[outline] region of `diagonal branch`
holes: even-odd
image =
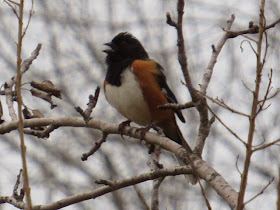
[[[277,139],[271,142],[258,147],[252,150],[252,152],[255,152],[266,148],[274,145],[278,145],[276,144],[280,142],[280,138],[278,139]]]
[[[245,141],[243,140],[242,139],[242,138],[238,136],[236,132],[235,132],[222,121],[210,107],[208,105],[208,108],[213,115],[227,130],[241,142],[245,146],[247,145]]]
[[[217,59],[224,45],[229,37],[229,33],[227,32],[226,32],[216,46],[213,46],[213,50],[212,53],[211,58],[204,72],[204,74],[202,82],[200,88],[200,92],[202,92],[202,94],[206,94],[206,91],[208,86],[210,82],[214,67],[217,61]],[[226,30],[230,30],[231,27],[235,19],[235,18],[234,14],[232,14],[230,19],[227,22]]]
[[[32,210],[42,210],[59,209],[79,202],[87,200],[96,198],[108,193],[130,186],[143,182],[156,179],[161,177],[181,175],[182,174],[188,174],[193,171],[188,167],[176,167],[174,168],[166,169],[162,169],[145,173],[126,179],[119,180],[115,181],[110,181],[102,180],[97,182],[102,182],[107,183],[107,186],[104,186],[89,192],[77,194],[66,198],[62,199],[50,204],[33,206]],[[25,208],[28,206],[22,202],[18,202],[10,197],[8,196],[2,196],[0,199],[0,203],[9,203],[19,208]]]
[[[17,120],[17,116],[13,105],[15,94],[15,93],[13,90],[13,86],[15,85],[17,77],[18,77],[16,74],[15,76],[11,78],[8,82],[5,83],[4,88],[4,92],[6,96],[6,103],[8,107],[8,111],[10,116],[13,121],[15,121]],[[25,73],[29,68],[32,63],[37,57],[38,56],[41,49],[42,44],[40,42],[32,53],[30,57],[23,61],[21,65],[21,69],[20,73],[21,75]]]
[[[269,180],[268,184],[264,186],[262,190],[250,199],[243,204],[245,205],[252,201],[259,196],[264,193],[265,190],[270,186],[274,179],[273,177],[271,180]]]
[[[102,137],[96,141],[94,146],[93,146],[89,152],[83,154],[81,158],[82,161],[86,161],[87,160],[89,156],[93,155],[101,146],[106,140],[107,137],[107,133],[103,132],[102,135]]]
[[[143,141],[144,140],[150,144],[155,144],[160,146],[160,147],[173,153],[179,158],[186,164],[188,164],[188,160],[190,157],[193,161],[193,166],[195,167],[196,175],[205,180],[228,204],[232,208],[236,207],[238,194],[233,187],[229,185],[227,181],[217,172],[197,155],[195,154],[186,154],[186,151],[181,146],[167,138],[156,135],[155,133],[147,132],[144,137]],[[52,125],[59,127],[65,126],[70,127],[85,127],[90,128],[97,129],[108,134],[119,134],[119,124],[113,124],[93,119],[91,119],[87,124],[82,117],[70,117],[68,118],[44,118],[28,119],[23,121],[24,127],[36,127]],[[16,122],[4,123],[0,126],[0,134],[4,134],[17,129],[18,124],[17,120]],[[141,139],[141,134],[137,132],[137,128],[126,126],[122,131],[123,135],[129,136],[137,139]]]

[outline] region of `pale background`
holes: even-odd
[[[190,97],[186,87],[181,84],[182,74],[177,60],[176,31],[165,23],[165,14],[169,11],[174,18],[176,14],[176,2],[172,0],[147,0],[143,1],[121,0],[92,1],[50,0],[35,0],[33,16],[23,44],[23,59],[28,57],[39,42],[43,45],[39,57],[33,63],[30,69],[23,77],[23,82],[50,80],[62,90],[64,100],[55,100],[59,107],[50,111],[49,104],[31,96],[29,92],[23,89],[24,102],[29,108],[38,109],[47,117],[78,116],[74,109],[75,106],[86,107],[89,94],[93,94],[97,85],[102,85],[105,74],[103,43],[110,41],[118,33],[124,31],[131,32],[141,41],[152,58],[157,60],[164,68],[170,86],[181,103],[190,101]],[[132,141],[126,137],[124,142],[118,135],[111,135],[101,149],[85,162],[80,161],[81,155],[92,147],[94,141],[100,136],[100,132],[94,130],[77,128],[61,128],[51,133],[50,139],[44,140],[31,137],[26,138],[29,172],[32,191],[33,204],[43,204],[52,202],[74,194],[95,189],[100,186],[93,182],[100,178],[114,180],[132,176],[150,170],[146,163],[149,159],[148,150],[137,141]],[[214,1],[186,1],[184,28],[189,66],[195,86],[199,87],[203,73],[211,54],[211,45],[217,43],[231,14],[235,14],[236,18],[232,30],[246,29],[250,20],[257,24],[258,19],[259,1],[218,0]],[[228,40],[218,59],[208,91],[208,95],[214,98],[219,97],[233,107],[247,113],[250,112],[252,96],[244,86],[243,81],[249,88],[254,88],[255,57],[247,42],[243,44],[244,52],[239,49],[244,37],[239,37],[233,40]],[[216,119],[207,142],[202,158],[214,168],[238,191],[241,178],[236,168],[236,159],[239,154],[238,166],[242,171],[245,149]],[[246,196],[247,200],[257,193],[275,176],[274,181],[262,195],[248,205],[248,209],[275,209],[279,161],[279,147],[274,146],[253,155]],[[16,60],[17,20],[6,3],[0,2],[0,67],[1,71],[0,84],[10,79],[16,73]],[[182,176],[166,178],[160,189],[160,209],[206,209],[205,202],[198,186],[191,187],[186,185]],[[16,131],[0,136],[0,195],[11,195],[14,184],[21,165],[18,135]],[[71,209],[143,209],[134,189],[130,187],[64,209]],[[257,124],[254,144],[274,140],[280,136],[279,96],[277,96],[268,110],[261,114]],[[275,91],[280,85],[279,75],[280,59],[280,29],[279,25],[269,31],[270,50],[263,75],[263,87],[267,84],[270,68],[274,69],[273,84]],[[248,121],[243,117],[237,116],[208,102],[218,115],[240,136],[246,140],[248,130]],[[124,120],[106,101],[102,91],[98,104],[91,116],[103,121],[119,123]],[[195,109],[183,111],[187,124],[179,124],[186,139],[193,145],[196,138],[198,125],[198,116]],[[266,3],[266,19],[268,24],[280,17],[280,4],[279,0],[271,0]],[[210,188],[205,185],[207,196],[213,209],[229,209],[226,203]],[[161,158],[165,168],[176,164],[170,153],[163,152]],[[150,201],[151,181],[138,185],[149,203]],[[26,1],[25,8],[26,12],[25,23],[27,22],[30,2]],[[14,208],[6,204],[0,206],[4,210]],[[5,108],[5,96],[1,95],[0,100]],[[11,121],[5,110],[4,120]],[[25,84],[24,89],[31,88]],[[262,96],[266,88],[262,88]]]

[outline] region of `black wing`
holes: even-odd
[[[165,76],[162,71],[163,69],[157,62],[157,67],[160,73],[155,75],[159,85],[161,87],[162,91],[167,99],[169,103],[173,103],[178,104],[178,102],[174,94],[171,90],[167,84],[166,80],[166,76]],[[184,124],[185,122],[185,120],[182,114],[181,110],[176,110],[175,112],[179,118]]]

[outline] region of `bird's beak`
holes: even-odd
[[[115,45],[111,42],[107,43],[104,43],[104,45],[108,46],[112,48],[113,48],[113,45]]]
[[[111,42],[107,43],[104,43],[104,45],[105,45],[111,48],[112,49],[106,49],[102,51],[106,53],[107,53],[107,54],[113,51],[114,46],[115,45]]]

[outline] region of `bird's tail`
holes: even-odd
[[[161,123],[158,123],[157,126],[159,126],[163,131],[163,132],[165,135],[167,137],[179,144],[183,146],[181,147],[184,147],[188,153],[191,153],[192,151],[188,144],[185,140],[180,130],[180,129],[177,124],[175,118],[174,119],[169,121],[165,121]]]
[[[158,126],[162,129],[165,136],[169,138],[179,144],[183,146],[182,147],[186,149],[187,153],[192,153],[192,151],[190,147],[186,141],[185,140],[177,124],[175,118],[174,121],[170,121],[158,124]],[[186,174],[185,177],[188,183],[189,183],[193,185],[197,183],[197,179],[192,175],[190,175]],[[174,155],[175,158],[179,164],[179,165],[183,166],[187,165],[186,164]]]

